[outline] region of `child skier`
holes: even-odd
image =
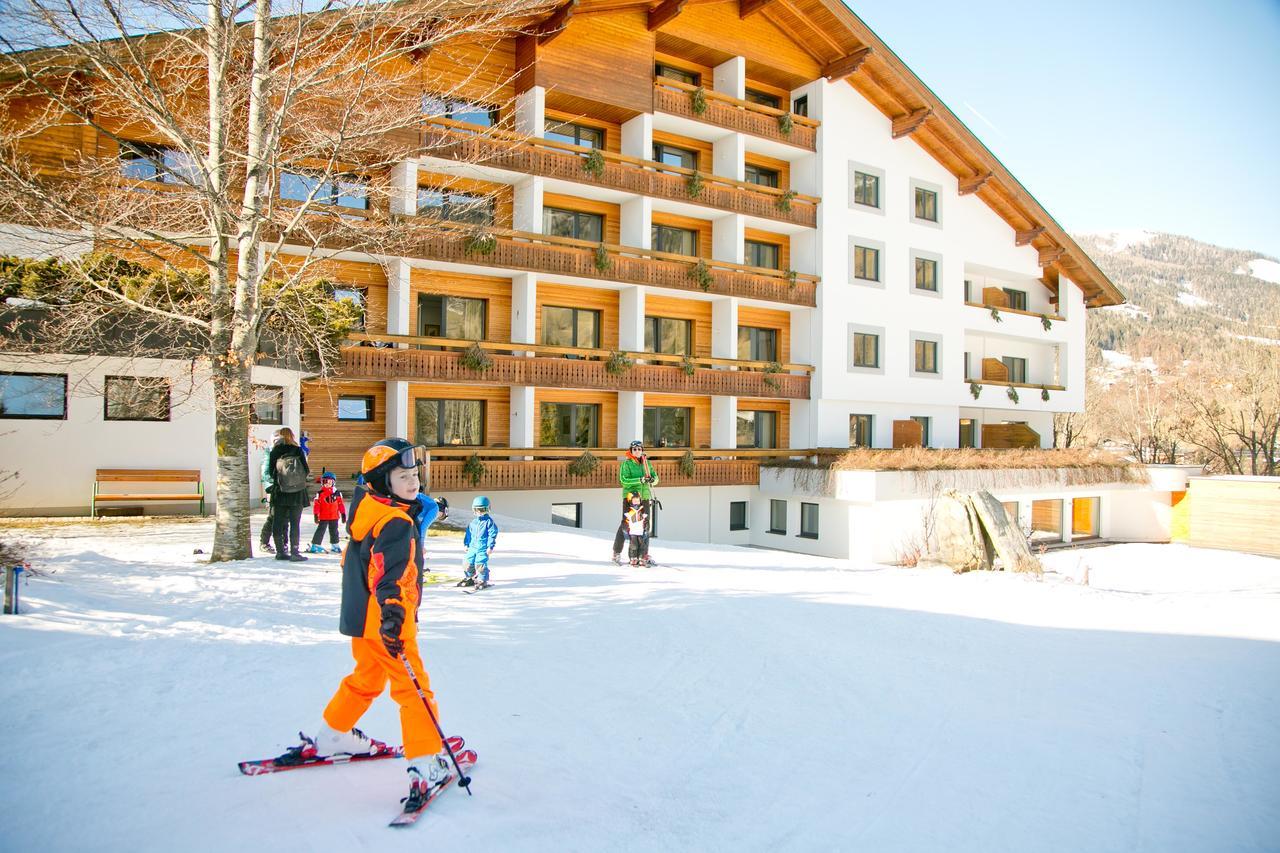
[[[465,578],[457,585],[462,586],[474,586],[477,590],[489,587],[489,559],[497,540],[498,527],[490,515],[490,500],[484,496],[477,496],[472,505],[475,516],[468,526],[464,536],[464,544],[467,548],[464,566]]]
[[[629,542],[629,561],[631,566],[639,566],[643,561],[647,566],[648,554],[648,514],[638,493],[633,492],[630,496],[630,509],[626,512],[624,521],[627,527]]]
[[[313,520],[317,525],[308,552],[313,553],[324,553],[322,543],[326,529],[329,533],[331,553],[340,553],[338,526],[339,518],[345,526],[347,520],[345,505],[341,494],[337,487],[336,476],[326,470],[320,479],[321,489],[313,503]]]

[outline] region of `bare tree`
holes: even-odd
[[[1181,402],[1193,415],[1195,421],[1187,434],[1188,440],[1203,452],[1207,464],[1217,471],[1230,474],[1280,475],[1280,356],[1268,347],[1239,343],[1220,349],[1220,358],[1211,364],[1201,364],[1182,389]]]
[[[85,331],[117,318],[116,332],[145,327],[135,340],[160,336],[207,360],[214,387],[217,515],[212,560],[240,559],[250,555],[247,453],[251,369],[272,319],[320,311],[314,284],[326,277],[324,255],[336,249],[355,249],[376,257],[402,256],[408,235],[424,226],[391,215],[395,166],[423,153],[422,123],[452,98],[495,101],[505,80],[481,80],[476,66],[486,53],[548,11],[547,0],[427,0],[398,3],[350,0],[307,5],[301,1],[19,0],[7,5],[0,72],[0,215],[59,245],[52,253],[67,256],[86,243],[99,253],[59,283],[58,313],[67,329]],[[103,252],[157,269],[153,277],[101,269]]]

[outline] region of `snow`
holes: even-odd
[[[1273,283],[1280,283],[1280,262],[1263,258],[1258,258],[1248,262],[1247,266],[1236,271],[1241,274],[1246,274]]]
[[[1156,232],[1140,229],[1123,229],[1114,231],[1096,232],[1089,235],[1095,237],[1100,250],[1113,252],[1123,252],[1136,246],[1145,245],[1157,236]]]
[[[1189,291],[1180,291],[1177,297],[1177,301],[1183,305],[1188,307],[1195,308],[1203,307],[1211,304],[1209,301]]]
[[[1115,306],[1105,306],[1100,309],[1094,309],[1103,311],[1127,314],[1131,319],[1137,319],[1150,320],[1150,313],[1141,308],[1131,303],[1127,303]]]
[[[450,791],[412,831],[386,829],[407,784],[399,760],[251,778],[237,773],[235,761],[277,754],[318,723],[322,708],[350,664],[347,642],[336,631],[339,579],[334,555],[292,565],[267,559],[212,565],[191,550],[210,547],[211,523],[174,521],[46,523],[20,529],[45,574],[26,583],[23,616],[0,617],[0,702],[5,711],[0,787],[8,806],[1,837],[4,850],[626,851],[863,850],[876,851],[1275,850],[1280,835],[1280,560],[1170,545],[1115,545],[1048,553],[1046,578],[885,568],[772,551],[654,541],[654,556],[676,568],[620,569],[607,561],[608,536],[498,518],[503,530],[492,562],[496,588],[470,597],[449,586],[428,586],[422,607],[424,653],[447,727],[479,752],[472,797]],[[398,741],[396,706],[385,696],[376,701],[361,726],[375,737]],[[438,535],[428,540],[429,569],[457,574],[462,540]]]

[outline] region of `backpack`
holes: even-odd
[[[304,459],[300,453],[290,453],[279,458],[276,463],[275,488],[281,492],[294,493],[303,491],[306,487],[308,476]]]

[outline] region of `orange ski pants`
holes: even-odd
[[[380,618],[373,598],[366,622],[365,637],[352,638],[352,653],[355,660],[355,670],[344,679],[323,713],[324,721],[335,730],[345,732],[353,727],[390,682],[392,699],[399,704],[405,757],[412,759],[434,755],[444,750],[441,738],[400,659],[391,656],[377,636]],[[423,666],[416,641],[416,627],[410,615],[401,630],[405,654],[438,720],[439,714],[427,674]]]

